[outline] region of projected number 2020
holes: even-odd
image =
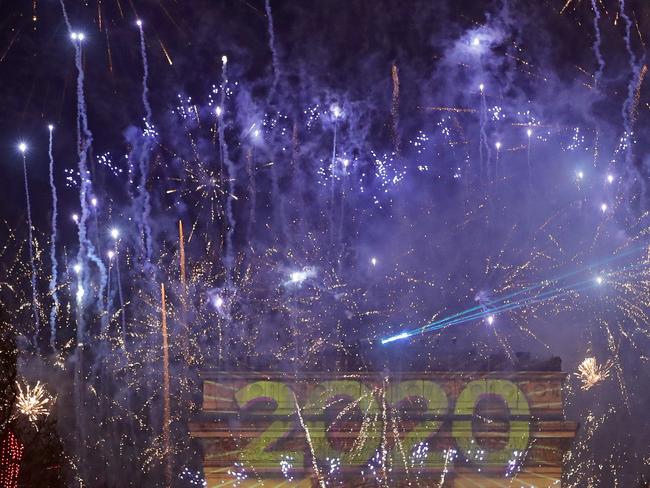
[[[234,391],[234,398],[239,411],[254,419],[258,416],[266,418],[264,430],[242,447],[241,456],[254,466],[276,466],[289,456],[296,466],[305,463],[305,449],[282,447],[282,440],[302,431],[309,440],[309,451],[319,460],[338,458],[342,466],[349,467],[363,466],[377,453],[387,435],[393,440],[383,444],[395,461],[407,462],[416,450],[435,437],[447,418],[451,423],[451,434],[458,449],[472,463],[482,465],[505,465],[517,452],[521,453],[528,446],[530,409],[526,397],[516,383],[501,379],[483,379],[467,382],[453,403],[443,388],[436,382],[425,380],[409,380],[390,383],[381,388],[354,380],[341,379],[321,382],[313,387],[300,401],[286,383],[275,381],[254,381]],[[503,438],[498,447],[480,449],[481,456],[476,455],[479,442],[473,430],[472,420],[481,400],[487,397],[498,398],[505,408],[507,432],[499,432]],[[443,453],[430,452],[419,461],[419,466],[431,468],[442,467],[445,461]],[[346,432],[343,436],[330,434],[342,430]]]

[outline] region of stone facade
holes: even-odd
[[[543,488],[560,486],[563,459],[577,430],[577,424],[563,418],[562,387],[564,372],[419,372],[380,374],[358,373],[303,373],[298,376],[274,373],[203,372],[203,408],[190,423],[191,435],[202,443],[204,475],[209,487],[232,486],[308,487],[329,486],[510,487]]]

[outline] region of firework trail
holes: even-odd
[[[107,273],[108,273],[107,287],[106,298],[106,314],[110,322],[110,313],[112,301],[111,298],[111,275],[114,253],[112,250],[108,251],[108,256],[109,260]]]
[[[629,170],[632,157],[632,149],[631,145],[633,140],[633,119],[632,115],[634,103],[635,90],[640,71],[635,54],[632,48],[631,37],[632,22],[625,10],[625,0],[620,0],[620,10],[621,16],[624,20],[625,24],[625,33],[624,37],[626,49],[629,57],[629,63],[632,74],[627,89],[627,96],[622,107],[622,114],[626,141],[625,152],[625,161]]]
[[[53,304],[50,313],[50,346],[56,354],[56,318],[59,307],[59,300],[56,287],[58,278],[58,265],[56,255],[57,227],[57,195],[54,176],[53,139],[53,126],[49,125],[49,142],[48,146],[49,164],[49,179],[52,196],[51,240],[50,254],[51,262],[51,274],[49,286],[49,291],[53,300]]]
[[[309,429],[303,417],[295,392],[292,392],[297,416],[301,427],[305,434],[305,438],[309,447],[311,455],[312,463],[312,467],[315,475],[318,481],[320,488],[326,488],[326,483],[322,475],[318,466],[317,459],[315,452],[314,447]]]
[[[274,31],[272,11],[271,9],[270,0],[265,0],[265,7],[268,23],[269,46],[272,54],[272,62],[274,75],[273,84],[270,92],[272,95],[275,91],[279,82],[280,74],[278,55],[275,44],[275,36]]]
[[[137,24],[139,30],[141,55],[143,64],[142,95],[142,99],[145,110],[145,120],[144,141],[140,148],[139,161],[140,181],[138,187],[138,198],[141,208],[141,213],[138,224],[140,236],[144,239],[143,245],[145,253],[145,266],[150,268],[153,251],[152,233],[149,221],[151,212],[151,197],[147,188],[147,183],[149,168],[149,158],[154,131],[152,123],[152,112],[148,97],[148,78],[149,74],[145,40],[143,30],[142,21],[138,19]]]
[[[145,110],[145,122],[148,127],[151,124],[152,112],[148,97],[148,82],[149,72],[147,55],[146,50],[146,46],[143,29],[143,24],[141,20],[136,21],[139,32],[141,56],[143,64],[142,99]]]
[[[600,83],[600,79],[604,71],[605,63],[601,50],[601,34],[599,26],[600,17],[601,17],[600,11],[597,5],[596,0],[591,0],[592,8],[594,12],[594,29],[596,38],[593,45],[593,49],[595,54],[598,61],[599,68],[595,75],[594,81],[594,85],[597,89]]]
[[[391,69],[392,87],[391,124],[394,151],[399,157],[400,151],[399,126],[399,108],[400,86],[399,74],[397,65],[394,62]]]
[[[225,129],[224,124],[226,95],[226,91],[228,82],[227,67],[228,58],[224,55],[222,58],[222,78],[221,97],[219,111],[220,118],[218,126],[220,150],[221,164],[226,166],[228,179],[228,188],[225,207],[227,224],[225,261],[227,270],[227,282],[232,279],[231,273],[234,262],[233,243],[233,237],[236,223],[234,219],[233,208],[233,198],[235,187],[236,174],[235,167],[228,154],[228,149],[225,137]]]
[[[335,226],[335,174],[336,162],[337,146],[338,124],[338,120],[342,115],[342,111],[338,104],[334,104],[329,108],[334,121],[332,151],[330,166],[330,226],[332,239],[336,237],[336,232],[334,232]]]
[[[80,306],[83,302],[84,294],[88,284],[87,265],[87,257],[96,264],[100,272],[100,287],[99,291],[100,305],[103,301],[103,293],[106,282],[106,271],[102,261],[97,256],[92,243],[87,236],[87,229],[86,224],[89,214],[87,198],[91,191],[90,173],[87,167],[87,153],[92,144],[93,137],[88,126],[84,89],[84,76],[81,45],[84,39],[84,34],[72,31],[64,0],[59,0],[65,22],[71,38],[74,42],[75,52],[75,66],[77,70],[77,141],[79,164],[81,217],[78,223],[79,246],[77,264],[80,268],[79,286],[77,292],[77,301]],[[77,334],[79,343],[82,339],[85,327],[82,314],[78,306]],[[82,140],[82,132],[86,139]]]
[[[291,142],[291,168],[293,168],[293,177],[297,182],[298,178],[298,163],[300,151],[300,146],[298,124],[295,118],[293,122]],[[288,246],[295,240],[296,235],[303,235],[301,230],[297,232],[291,232],[286,234],[289,236]],[[304,223],[303,219],[298,219],[297,225],[299,230],[302,229]],[[295,198],[297,185],[292,185],[291,190]],[[282,203],[283,214],[286,215],[285,200]]]
[[[333,104],[330,110],[332,115],[334,119],[334,127],[332,147],[332,152],[330,169],[332,178],[333,179],[334,170],[337,151],[337,140],[338,124],[338,120],[342,114],[341,108],[337,104]]]
[[[91,176],[87,166],[88,153],[92,144],[93,137],[88,125],[84,89],[84,75],[81,44],[84,39],[84,34],[72,32],[71,37],[74,42],[75,50],[75,64],[77,71],[77,88],[78,166],[80,181],[80,190],[79,194],[81,209],[81,214],[78,224],[78,231],[79,247],[77,255],[78,279],[76,315],[77,337],[75,355],[73,401],[75,407],[76,437],[76,453],[78,457],[82,477],[86,476],[86,448],[83,441],[86,437],[86,416],[84,412],[84,386],[85,378],[83,349],[86,341],[86,326],[84,308],[86,290],[90,289],[90,274],[88,268],[88,260],[92,261],[98,268],[100,275],[100,281],[98,293],[99,311],[104,312],[104,291],[107,280],[106,270],[103,263],[96,254],[94,247],[87,234],[87,221],[89,216],[88,199],[91,192]],[[102,317],[101,330],[105,329],[108,317]],[[65,14],[65,7],[62,0],[61,5]]]
[[[527,132],[528,141],[527,148],[527,159],[528,173],[529,185],[532,185],[532,180],[531,159],[531,145],[532,129],[528,127]]]
[[[278,233],[282,241],[285,242],[288,234],[287,229],[284,204],[285,204],[285,199],[283,194],[281,193],[279,185],[279,177],[280,167],[277,161],[271,166],[271,179],[273,199],[274,205],[273,210],[277,215],[275,220],[279,223],[278,228]],[[254,168],[252,169],[253,181],[251,181],[251,188],[255,188],[254,173]],[[252,202],[255,203],[255,198],[252,198]]]
[[[179,219],[178,223],[179,231],[179,254],[180,276],[183,296],[183,300],[187,299],[185,296],[187,292],[186,270],[186,266],[185,247],[184,242],[185,242],[183,229],[182,220]]]
[[[346,195],[347,175],[348,177],[347,168],[348,164],[344,162],[343,173],[342,172],[341,182],[340,203],[339,212],[338,233],[337,240],[340,244],[339,254],[339,258],[337,261],[337,267],[340,274],[343,264],[343,259],[342,259],[345,247],[343,244],[344,238],[343,230],[345,218],[345,207]]]
[[[64,0],[60,0],[60,3],[65,23],[67,27],[69,34],[72,34],[72,29],[64,2]]]
[[[482,173],[485,166],[487,180],[490,181],[490,149],[488,143],[486,129],[488,115],[486,99],[484,89],[484,84],[479,85],[481,99],[480,120],[479,156],[480,162],[480,168]]]
[[[163,363],[163,397],[164,401],[163,408],[163,444],[165,464],[165,487],[172,487],[172,475],[170,429],[171,420],[170,397],[169,351],[168,344],[167,319],[165,286],[161,282],[161,307]]]
[[[249,148],[246,155],[246,167],[249,183],[249,206],[250,204],[247,230],[247,234],[252,242],[253,234],[253,227],[255,222],[256,206],[256,193],[255,168],[254,149]]]
[[[187,323],[188,309],[188,304],[186,264],[185,243],[182,220],[178,220],[179,263],[181,294],[180,298],[182,313],[182,332],[181,337],[183,354],[185,358],[184,366],[187,365],[190,357],[189,346],[189,332]]]
[[[121,329],[121,344],[123,351],[126,351],[126,327],[125,308],[123,291],[119,263],[119,254],[116,250],[115,261],[116,271],[116,275],[118,291],[118,295],[120,302]]]
[[[499,175],[500,152],[500,150],[502,146],[501,142],[497,141],[495,144],[496,151],[495,168],[495,179],[498,179]]]
[[[88,151],[92,145],[93,137],[88,125],[84,88],[84,81],[85,77],[83,68],[81,44],[84,38],[83,34],[73,33],[72,37],[75,47],[75,62],[78,74],[77,79],[77,113],[80,124],[80,131],[79,138],[81,142],[78,154],[79,161],[78,165],[80,178],[80,195],[81,215],[78,222],[79,248],[77,258],[77,264],[81,266],[80,273],[79,287],[77,293],[77,298],[79,311],[77,336],[79,343],[83,343],[85,331],[85,326],[82,314],[85,292],[89,287],[90,276],[87,267],[88,260],[92,261],[98,268],[100,275],[100,285],[98,294],[99,300],[99,309],[104,310],[103,300],[107,279],[106,269],[101,259],[97,256],[94,246],[88,236],[87,223],[90,213],[88,206],[88,198],[92,191],[91,175],[87,165]]]
[[[120,270],[119,261],[120,254],[119,251],[119,230],[114,227],[111,231],[111,236],[114,240],[114,254],[113,259],[116,271],[117,288],[120,305],[120,317],[121,321],[120,336],[120,347],[125,358],[128,356],[127,345],[126,321],[124,297]],[[129,412],[133,412],[133,393],[131,388],[127,388],[126,393],[126,402]],[[130,418],[128,424],[132,438],[135,438],[135,432],[133,418]],[[126,375],[127,379],[127,383],[131,384],[133,382],[131,370],[127,369]]]
[[[388,386],[388,379],[385,375],[383,379],[383,384],[381,390],[381,404],[382,426],[382,432],[380,448],[381,450],[381,486],[388,487],[387,458],[387,429],[388,425],[387,410],[386,394]]]
[[[33,338],[33,345],[37,348],[37,340],[40,327],[40,321],[36,283],[36,270],[34,258],[33,243],[33,235],[31,209],[30,197],[27,173],[26,158],[25,151],[26,153],[26,144],[22,143],[18,146],[22,154],[24,174],[24,184],[26,199],[26,205],[28,221],[28,227],[29,251],[31,270],[32,304],[34,317],[36,328]]]

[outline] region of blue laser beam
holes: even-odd
[[[468,314],[467,311],[459,314],[454,314],[457,318],[453,320],[449,317],[442,320],[430,323],[424,326],[389,337],[381,340],[381,344],[386,344],[418,335],[443,329],[456,325],[497,315],[497,314],[522,308],[533,304],[553,299],[567,294],[581,291],[595,286],[592,280],[584,280],[591,283],[578,286],[582,283],[576,283],[568,287],[553,289],[532,297],[528,297],[519,301],[504,303],[496,307],[484,309],[480,306],[481,310],[472,314]],[[472,310],[476,310],[475,306]]]
[[[599,286],[603,283],[603,277],[600,275],[595,278],[591,278],[574,282],[570,284],[553,288],[521,299],[513,300],[515,298],[527,293],[533,292],[547,286],[588,271],[598,266],[602,266],[646,248],[644,246],[634,248],[591,264],[578,270],[565,273],[554,278],[544,280],[536,284],[508,294],[495,300],[491,300],[484,304],[478,305],[431,323],[382,339],[380,343],[385,344],[405,339],[428,332],[439,330],[467,322],[486,318],[497,314],[522,308],[537,303],[554,299],[572,293]],[[624,268],[617,273],[610,273],[611,276],[646,264]]]

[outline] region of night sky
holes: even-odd
[[[159,341],[160,283],[167,283],[171,335],[181,338],[172,344],[172,390],[194,395],[201,369],[307,371],[346,368],[380,370],[522,368],[561,360],[566,382],[566,416],[582,424],[565,471],[566,486],[633,486],[650,473],[647,424],[650,279],[648,166],[650,162],[650,93],[645,66],[650,27],[650,3],[638,1],[586,0],[494,1],[327,0],[323,1],[205,0],[67,0],[68,30],[59,0],[0,1],[0,166],[4,183],[1,239],[3,323],[16,337],[20,373],[27,382],[41,381],[57,399],[57,427],[80,478],[92,476],[83,459],[105,466],[143,465],[132,482],[161,476],[157,454],[144,448],[159,434],[160,367],[153,346]],[[193,407],[189,401],[174,417],[175,467],[196,466],[200,458],[181,433]],[[47,124],[53,124],[53,157],[58,216],[53,230]],[[187,283],[180,278],[178,220],[184,223]],[[116,438],[103,441],[105,426],[97,419],[122,417]],[[578,367],[594,357],[603,375],[592,383]],[[89,486],[115,486],[115,472],[98,470]],[[25,142],[31,213],[27,213],[20,142]],[[145,75],[137,20],[141,18],[147,62]],[[97,412],[82,406],[98,390]],[[33,219],[33,247],[29,252],[27,218]],[[138,429],[124,450],[121,438]],[[59,267],[53,281],[52,251]],[[60,303],[53,313],[53,287]],[[80,98],[79,73],[85,75]]]

